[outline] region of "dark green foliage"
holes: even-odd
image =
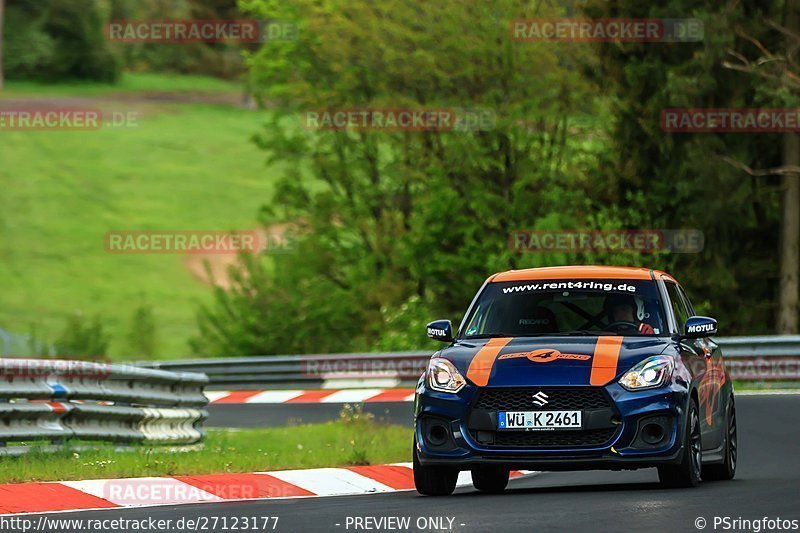
[[[130,351],[129,355],[136,358],[147,357],[151,357],[155,355],[157,351],[157,346],[156,323],[152,306],[146,304],[142,304],[134,310],[131,322],[131,326],[127,338]]]
[[[40,74],[44,77],[52,80],[75,79],[93,80],[104,82],[115,82],[120,74],[120,64],[112,52],[110,44],[106,38],[104,26],[107,19],[100,3],[94,0],[59,0],[51,4],[43,28],[53,41],[54,49],[52,60]]]
[[[244,254],[241,258],[243,268],[231,270],[232,288],[214,287],[216,305],[213,310],[204,308],[199,313],[200,335],[190,342],[194,353],[208,356],[246,354],[293,353],[312,353],[324,349],[330,351],[346,351],[352,344],[352,339],[361,332],[361,325],[355,320],[357,303],[348,292],[330,281],[313,277],[313,270],[306,269],[306,280],[300,272],[289,281],[274,284],[259,258]],[[311,293],[318,296],[309,299]]]
[[[243,19],[235,0],[6,0],[4,47],[4,70],[8,79],[34,79],[47,81],[82,80],[113,82],[119,78],[123,67],[130,70],[201,74],[235,79],[243,73],[241,49],[253,46],[239,43],[206,43],[186,42],[124,43],[110,42],[106,35],[106,24],[112,20],[133,21]]]
[[[243,68],[240,48],[248,46],[240,43],[166,42],[143,43],[129,42],[116,45],[114,50],[122,59],[127,68],[133,71],[150,71],[208,75],[231,79],[241,76]],[[112,0],[111,5],[111,20],[226,20],[243,18],[236,5],[236,0],[172,0],[168,1],[144,0],[131,1],[127,0]]]
[[[104,28],[108,15],[105,9],[105,3],[98,0],[45,0],[41,1],[21,0],[9,0],[6,7],[4,63],[8,79],[41,79],[50,81],[65,80],[90,80],[104,82],[115,82],[121,73],[121,66],[104,34]]]
[[[418,348],[435,347],[421,336],[423,317],[458,319],[482,281],[491,273],[507,269],[558,264],[616,264],[662,268],[681,279],[699,311],[719,317],[723,335],[771,332],[773,323],[779,205],[774,178],[752,178],[722,159],[724,155],[756,168],[780,164],[778,135],[710,134],[667,134],[660,127],[661,110],[670,107],[749,107],[795,104],[764,90],[755,79],[722,67],[729,51],[751,46],[735,29],[770,42],[778,38],[763,19],[780,19],[781,5],[754,1],[721,3],[598,1],[580,4],[589,17],[700,18],[705,26],[705,39],[698,43],[517,43],[508,37],[510,19],[583,15],[553,2],[450,2],[419,5],[395,1],[372,3],[249,0],[241,2],[255,17],[298,21],[300,39],[291,43],[268,43],[248,58],[250,82],[260,98],[279,111],[256,140],[287,172],[262,215],[263,223],[297,221],[301,226],[296,254],[275,257],[266,270],[256,258],[248,264],[246,285],[230,293],[218,289],[216,305],[202,311],[195,349],[207,355]],[[507,248],[509,232],[518,229],[626,229],[699,229],[705,234],[705,249],[699,254],[574,253],[517,255]],[[496,113],[496,127],[485,132],[311,132],[299,127],[305,110],[358,108],[399,108],[484,107]]]
[[[101,359],[107,355],[110,338],[105,332],[100,317],[96,315],[90,324],[81,313],[77,312],[68,317],[64,330],[55,343],[55,355],[62,358],[73,357],[85,359]]]
[[[725,156],[757,169],[780,166],[781,134],[705,133],[664,133],[659,122],[661,109],[701,107],[714,108],[797,107],[797,102],[787,102],[765,95],[764,84],[753,76],[723,68],[723,61],[730,58],[729,49],[752,57],[753,45],[735,33],[736,29],[772,45],[780,36],[766,25],[766,19],[782,20],[782,3],[753,1],[713,3],[701,8],[694,2],[677,1],[656,3],[591,1],[586,14],[599,18],[625,14],[632,17],[695,17],[703,20],[705,37],[703,43],[646,44],[605,44],[597,46],[602,67],[597,72],[597,81],[614,97],[613,114],[615,119],[609,132],[612,158],[601,168],[598,176],[609,183],[610,193],[602,201],[632,207],[640,211],[644,227],[680,227],[701,229],[705,234],[705,250],[699,254],[677,254],[655,258],[649,263],[675,273],[686,287],[700,311],[713,314],[720,319],[722,335],[772,332],[776,298],[780,198],[775,177],[752,177],[721,158]],[[631,191],[643,191],[645,195],[631,199]]]
[[[55,46],[53,39],[43,30],[44,21],[49,2],[45,1],[39,2],[14,1],[6,0],[4,20],[3,65],[5,76],[9,78],[22,78],[35,77],[53,61]]]
[[[273,257],[274,272],[260,272],[255,260],[248,270],[247,288],[227,293],[218,289],[216,307],[201,312],[201,337],[193,346],[204,354],[231,354],[388,349],[427,345],[421,326],[425,316],[457,318],[487,275],[497,270],[546,264],[561,259],[539,255],[518,256],[507,248],[509,231],[522,228],[594,227],[599,219],[586,209],[592,189],[592,162],[601,146],[591,135],[592,113],[604,118],[604,104],[578,73],[581,51],[541,44],[513,43],[508,40],[508,19],[535,13],[517,10],[517,3],[425,5],[425,9],[397,1],[376,5],[339,2],[323,6],[310,1],[270,9],[265,2],[247,3],[256,18],[298,21],[300,31],[296,42],[269,43],[249,59],[253,86],[280,111],[256,141],[288,169],[272,202],[262,212],[263,222],[299,221],[297,253]],[[495,127],[484,131],[410,132],[308,132],[299,127],[303,111],[325,108],[485,108],[496,115]],[[315,181],[304,179],[309,163]]]

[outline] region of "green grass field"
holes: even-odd
[[[74,450],[67,447],[56,453],[33,452],[21,457],[0,457],[0,483],[155,476],[192,475],[219,473],[268,471],[273,470],[390,463],[410,461],[411,444],[413,436],[412,428],[374,423],[365,420],[348,422],[339,421],[320,424],[261,429],[233,430],[209,430],[203,449],[193,451],[173,452],[163,448],[142,447],[139,451],[116,451],[110,445],[91,450]]]
[[[156,73],[138,73],[134,74],[124,74],[117,84],[106,84],[90,82],[61,83],[57,85],[51,85],[27,81],[7,81],[4,89],[0,94],[0,99],[24,96],[97,96],[124,93],[137,93],[145,91],[166,92],[240,93],[242,90],[238,83],[203,76],[185,75],[180,76]]]
[[[68,314],[78,311],[89,317],[99,313],[112,336],[111,356],[117,359],[142,358],[128,350],[125,338],[134,308],[140,301],[152,304],[158,326],[158,357],[186,357],[188,337],[195,331],[195,314],[200,303],[210,301],[211,289],[189,271],[181,255],[117,255],[104,251],[104,234],[110,230],[215,230],[254,229],[258,207],[269,201],[273,184],[282,169],[266,165],[266,156],[249,139],[270,120],[268,113],[219,104],[152,99],[156,92],[179,92],[240,95],[235,84],[202,78],[155,75],[128,75],[119,86],[93,85],[44,86],[28,83],[12,83],[0,95],[0,106],[29,99],[59,103],[81,95],[104,109],[141,112],[138,126],[85,131],[0,131],[0,329],[25,335],[35,323],[38,335],[51,343],[60,334]]]

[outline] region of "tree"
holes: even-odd
[[[141,304],[135,310],[132,317],[130,329],[127,338],[131,356],[136,357],[151,357],[155,355],[157,351],[156,323],[153,311],[152,306],[145,304]]]
[[[782,186],[783,190],[782,211],[780,269],[780,284],[777,329],[778,334],[798,334],[798,306],[800,299],[800,138],[796,132],[788,132],[784,134],[783,153],[783,165],[794,170],[782,175]],[[787,32],[786,55],[787,65],[784,71],[783,87],[797,89],[796,85],[788,82],[789,74],[789,65],[796,67],[798,63],[798,49],[800,49],[800,0],[787,0],[785,10],[785,25]]]
[[[596,222],[585,209],[591,190],[592,155],[600,143],[588,141],[588,114],[604,108],[582,76],[583,49],[511,41],[508,22],[513,18],[558,13],[519,10],[519,4],[510,0],[492,4],[453,2],[413,5],[406,2],[357,3],[338,1],[322,4],[309,0],[290,4],[260,1],[242,3],[258,19],[297,21],[297,41],[269,42],[248,58],[255,95],[270,102],[276,114],[256,141],[288,170],[277,186],[274,200],[260,213],[264,224],[293,221],[300,226],[296,253],[272,257],[265,276],[256,258],[246,269],[241,285],[228,292],[217,288],[215,306],[200,311],[200,337],[194,349],[215,352],[215,345],[239,353],[282,353],[309,348],[315,352],[400,345],[393,339],[406,339],[408,348],[421,342],[401,329],[425,314],[457,317],[488,273],[516,266],[542,264],[553,258],[515,255],[507,246],[509,231],[521,228],[590,226]],[[344,131],[304,131],[297,123],[306,111],[355,108],[484,109],[494,114],[495,123],[483,129],[438,132]],[[396,317],[394,311],[406,305],[409,317]],[[310,169],[313,180],[297,179]]]
[[[90,324],[81,313],[77,312],[67,318],[65,327],[55,345],[55,355],[93,359],[102,359],[107,355],[110,342],[110,338],[105,332],[100,317],[96,315]]]
[[[760,169],[755,170],[739,161],[726,158],[730,163],[755,177],[776,176],[780,179],[781,205],[779,252],[779,282],[777,294],[776,332],[780,334],[793,334],[798,332],[798,314],[800,302],[800,138],[796,132],[784,132],[781,141],[781,165],[766,170]],[[761,83],[760,91],[768,96],[770,102],[780,107],[795,108],[800,104],[800,56],[800,0],[786,0],[783,10],[783,25],[779,24],[772,19],[767,19],[763,26],[784,39],[773,44],[783,49],[779,54],[769,51],[775,36],[747,33],[739,28],[738,35],[759,53],[757,59],[751,60],[743,53],[729,52],[731,58],[723,63],[729,69],[748,74]]]
[[[51,4],[42,28],[53,40],[55,44],[52,60],[41,73],[43,77],[51,80],[72,79],[85,79],[106,82],[116,82],[121,74],[121,66],[104,34],[104,27],[107,17],[105,6],[96,0],[60,0]]]
[[[5,21],[3,38],[4,74],[6,79],[42,79],[46,80],[85,79],[114,82],[120,74],[120,66],[104,34],[104,25],[108,18],[108,2],[99,0],[15,0],[6,5],[4,16]]]
[[[776,134],[671,134],[661,129],[660,114],[667,107],[751,107],[789,104],[795,96],[724,66],[729,50],[741,54],[752,44],[739,38],[736,28],[775,44],[763,21],[782,12],[781,0],[736,0],[700,5],[688,0],[654,3],[631,0],[589,0],[580,4],[590,18],[673,18],[675,13],[691,13],[705,24],[705,40],[699,43],[579,43],[515,42],[508,37],[511,19],[576,16],[559,2],[437,2],[419,6],[396,0],[382,2],[241,0],[242,7],[258,19],[296,21],[298,40],[266,43],[247,59],[250,83],[258,100],[270,103],[271,118],[256,142],[286,170],[260,217],[264,224],[295,221],[300,227],[296,254],[247,261],[233,290],[215,289],[215,304],[201,310],[195,350],[208,355],[291,352],[424,347],[412,329],[427,316],[458,318],[487,274],[511,268],[574,263],[626,264],[659,268],[675,273],[689,289],[698,312],[713,312],[725,326],[726,335],[773,330],[778,279],[775,258],[782,219],[779,176],[747,177],[728,161],[739,161],[750,168],[773,168],[783,155]],[[510,231],[518,229],[623,229],[699,229],[705,233],[705,249],[700,254],[514,254],[507,246]],[[300,123],[309,110],[412,108],[486,108],[497,118],[492,128],[457,132],[307,131]]]
[[[681,279],[701,312],[715,313],[728,334],[765,333],[774,330],[778,286],[776,253],[781,222],[780,197],[774,193],[780,185],[778,176],[754,177],[742,175],[741,168],[728,164],[733,159],[750,168],[774,168],[781,158],[780,134],[702,133],[666,133],[659,124],[661,111],[667,108],[739,108],[790,106],[756,77],[745,76],[724,66],[731,53],[748,54],[752,43],[740,38],[739,34],[753,35],[771,46],[778,39],[764,22],[782,12],[783,2],[754,0],[721,2],[699,6],[694,2],[676,1],[667,6],[630,0],[611,2],[591,0],[585,13],[592,17],[670,18],[670,13],[690,13],[704,24],[704,40],[700,43],[608,43],[597,45],[602,67],[595,72],[615,97],[609,135],[612,140],[611,156],[601,171],[616,192],[607,199],[611,205],[627,205],[640,213],[646,227],[687,228],[701,229],[705,235],[705,249],[700,254],[679,254],[657,258],[649,264],[669,270]],[[638,197],[629,191],[644,191]]]

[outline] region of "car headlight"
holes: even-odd
[[[451,362],[445,359],[439,358],[432,358],[429,363],[426,375],[426,384],[433,390],[443,392],[456,393],[462,389],[466,383],[465,379]]]
[[[666,383],[670,378],[673,370],[674,364],[671,358],[664,356],[654,356],[643,360],[624,374],[619,380],[620,385],[627,390],[631,391],[635,391],[660,387]]]

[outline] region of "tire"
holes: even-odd
[[[725,443],[725,454],[723,463],[705,466],[702,471],[704,480],[732,480],[735,476],[738,457],[738,450],[737,427],[734,399],[731,397],[728,403],[726,421],[727,427]]]
[[[508,484],[510,471],[506,469],[495,467],[481,467],[472,470],[472,474],[473,486],[478,490],[482,492],[497,494],[503,492]]]
[[[424,466],[419,462],[415,441],[413,449],[413,471],[415,487],[420,494],[428,496],[443,496],[452,494],[455,488],[459,471],[445,466]]]
[[[662,466],[658,467],[659,480],[664,487],[695,487],[700,483],[702,468],[702,448],[699,413],[697,402],[691,398],[686,419],[686,424],[683,439],[683,449],[682,458],[679,464]]]

